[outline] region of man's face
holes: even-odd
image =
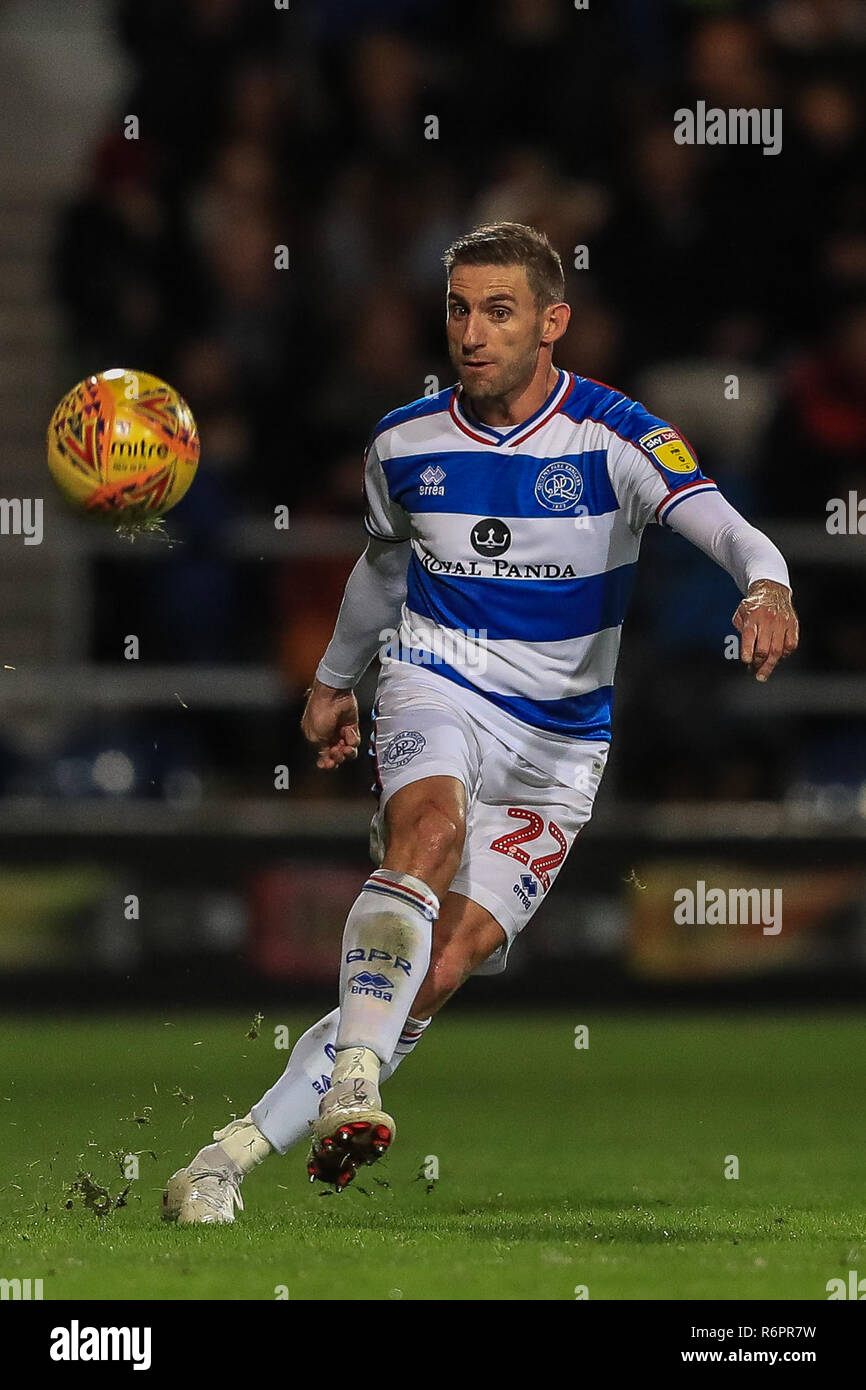
[[[473,400],[501,398],[530,382],[536,369],[546,316],[538,307],[528,284],[525,268],[521,266],[455,265],[450,275],[447,300],[447,337],[450,358],[464,389]]]

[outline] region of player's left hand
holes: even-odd
[[[733,625],[741,633],[740,656],[743,663],[750,667],[758,681],[765,682],[779,662],[796,650],[799,640],[799,623],[792,601],[792,590],[776,581],[763,579],[753,582],[733,617]]]

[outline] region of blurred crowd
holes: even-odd
[[[205,446],[199,477],[176,515],[185,546],[134,572],[142,624],[155,612],[154,639],[164,660],[276,661],[287,681],[286,741],[292,746],[299,702],[331,630],[351,554],[287,562],[250,576],[221,543],[239,516],[267,517],[278,503],[290,505],[294,530],[308,517],[360,517],[359,462],[370,428],[386,412],[452,379],[444,348],[442,251],[451,238],[480,221],[503,217],[544,228],[563,257],[574,319],[557,357],[560,365],[616,385],[683,429],[726,494],[756,520],[800,520],[825,536],[826,501],[866,485],[866,9],[861,0],[605,0],[580,11],[565,0],[322,0],[286,11],[238,0],[120,0],[115,29],[133,77],[110,121],[94,135],[91,166],[58,224],[53,279],[66,323],[66,371],[70,381],[107,365],[141,366],[171,380],[192,404]],[[778,796],[814,775],[803,750],[816,732],[847,769],[863,731],[808,715],[787,725],[734,721],[718,706],[721,651],[737,596],[727,577],[671,536],[648,536],[639,596],[626,627],[619,699],[617,785],[628,796]],[[798,672],[866,673],[866,581],[860,568],[791,562],[805,631]],[[701,100],[710,106],[783,109],[782,153],[764,156],[760,147],[677,145],[672,114]],[[97,583],[94,659],[111,624],[112,583]],[[138,116],[139,139],[124,139],[124,117]],[[362,789],[367,770],[357,770],[342,785]],[[275,247],[286,247],[289,268],[275,269]],[[588,267],[573,268],[577,246],[588,248]],[[222,735],[211,740],[210,757],[233,744]]]

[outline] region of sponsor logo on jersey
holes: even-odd
[[[383,765],[392,768],[404,766],[422,751],[426,745],[426,738],[418,731],[403,730],[395,734],[389,739],[381,759]]]
[[[583,478],[578,469],[570,463],[564,460],[554,462],[546,466],[539,475],[535,487],[535,495],[540,504],[554,512],[567,511],[578,503],[583,491]]]
[[[474,560],[465,562],[440,559],[425,550],[421,557],[421,563],[427,572],[433,574],[443,573],[458,576],[480,577],[485,572],[479,566],[479,562]]]
[[[574,569],[570,564],[560,565],[556,563],[526,564],[520,565],[504,560],[493,560],[493,576],[497,578],[520,579],[568,579],[577,577]]]
[[[480,555],[499,556],[511,546],[512,536],[509,527],[501,520],[494,518],[485,518],[471,529],[471,545]]]
[[[479,561],[455,561],[442,559],[425,550],[419,558],[424,570],[431,574],[445,574],[457,577],[488,577],[518,579],[569,579],[578,577],[572,565],[547,562],[517,564],[501,558],[491,558],[490,567],[483,567]]]
[[[447,473],[439,466],[429,465],[420,475],[421,485],[418,490],[420,496],[433,495],[444,495],[445,489],[443,483]]]
[[[669,471],[677,473],[689,473],[695,471],[699,465],[683,440],[673,428],[661,428],[642,437],[639,442],[641,447],[653,455],[660,465]]]

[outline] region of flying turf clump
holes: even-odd
[[[146,515],[131,515],[123,518],[117,522],[114,529],[117,536],[130,543],[143,536],[155,538],[166,542],[171,546],[177,542],[168,534],[163,517],[144,514]]]
[[[93,1211],[98,1219],[102,1220],[114,1210],[127,1205],[127,1197],[132,1185],[130,1182],[117,1196],[112,1196],[108,1188],[96,1182],[92,1174],[79,1170],[75,1180],[68,1189],[68,1196],[65,1206],[68,1211],[74,1208],[77,1199],[81,1202],[85,1209]]]

